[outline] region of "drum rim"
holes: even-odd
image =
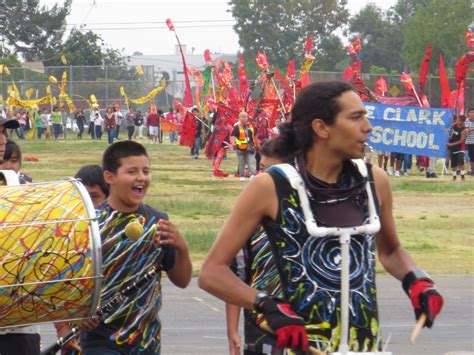
[[[89,245],[92,255],[92,261],[93,273],[96,277],[90,310],[88,316],[92,318],[99,304],[103,278],[102,271],[102,256],[100,232],[97,215],[90,196],[82,182],[78,179],[70,177],[67,181],[71,182],[78,191],[85,205],[88,214],[90,218],[89,230],[90,232]]]

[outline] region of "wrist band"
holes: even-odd
[[[260,307],[263,302],[264,301],[268,299],[269,297],[267,293],[263,291],[259,291],[257,294],[253,303],[255,310],[259,311],[260,313],[261,309]]]
[[[418,280],[427,280],[433,282],[431,278],[424,270],[416,268],[405,275],[402,281],[402,286],[406,294],[409,295],[409,289],[412,284]]]

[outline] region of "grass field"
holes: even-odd
[[[419,266],[434,274],[472,274],[474,269],[474,178],[467,176],[467,182],[450,183],[450,176],[436,179],[428,179],[414,171],[413,176],[391,178],[394,196],[394,213],[399,235],[405,248],[409,251]],[[236,198],[244,185],[236,177],[214,178],[211,174],[211,162],[202,155],[199,160],[189,159],[189,148],[169,144],[151,145],[143,140],[151,158],[153,181],[146,200],[148,204],[167,212],[187,238],[196,272],[199,268]],[[38,162],[24,161],[22,171],[31,176],[35,182],[59,180],[67,176],[73,176],[80,166],[87,164],[100,164],[102,153],[107,146],[107,141],[78,140],[74,137],[67,140],[32,140],[18,141],[22,148],[23,158],[30,156],[38,157]],[[231,154],[223,164],[224,171],[234,173],[236,168],[236,154]]]

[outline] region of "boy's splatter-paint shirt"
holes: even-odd
[[[103,254],[103,281],[100,304],[104,305],[131,281],[142,275],[154,265],[161,270],[169,270],[174,264],[175,248],[160,247],[154,240],[156,229],[155,225],[161,219],[168,219],[168,215],[142,203],[135,213],[122,213],[114,210],[106,204],[99,210],[99,226],[101,233],[102,244],[121,233],[123,235],[125,227],[128,223],[136,219],[140,220],[144,226],[144,231],[141,237],[136,241],[124,238]],[[126,354],[160,354],[160,337],[161,323],[158,316],[162,301],[161,290],[161,272],[146,285],[130,295],[121,304],[106,315],[98,327],[91,332],[84,332],[81,336],[81,346],[85,348],[99,346],[106,346]]]

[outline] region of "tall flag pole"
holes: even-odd
[[[174,26],[170,18],[166,19],[166,23],[170,31],[174,32],[178,45],[181,54],[183,65],[183,72],[185,79],[185,87],[183,101],[184,106],[189,107],[193,106],[193,101],[190,83],[188,72],[186,64],[185,58],[179,38],[177,34]]]

